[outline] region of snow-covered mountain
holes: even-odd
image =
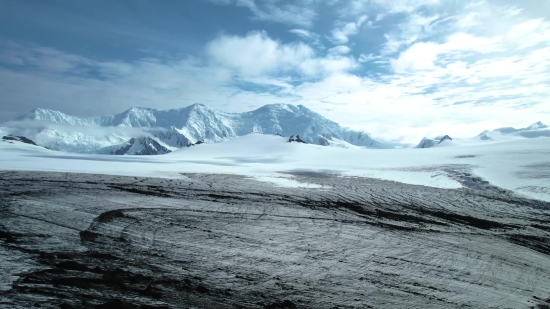
[[[476,144],[490,142],[508,141],[517,139],[545,137],[550,137],[550,127],[539,121],[525,128],[518,129],[511,127],[507,127],[490,130],[486,130],[474,137],[457,139],[452,139],[447,135],[434,138],[423,138],[415,148],[425,148],[472,144]]]
[[[166,145],[163,145],[153,138],[149,137],[143,137],[141,138],[132,138],[127,142],[123,143],[119,145],[115,145],[102,148],[99,151],[100,154],[121,155],[157,155],[164,154],[172,152]]]
[[[430,138],[424,137],[421,141],[416,147],[417,148],[430,148],[438,145],[442,143],[447,140],[452,141],[452,139],[449,135],[445,135],[443,136],[439,136],[435,138]]]
[[[499,128],[491,131],[487,130],[479,134],[478,138],[482,140],[496,140],[501,139],[507,137],[518,137],[529,138],[546,137],[550,137],[550,130],[549,126],[539,121],[525,128],[515,129],[517,128],[509,127]]]
[[[39,144],[58,150],[91,153],[105,153],[106,147],[126,145],[133,138],[153,137],[155,142],[164,144],[169,147],[185,147],[200,141],[207,143],[217,143],[233,137],[242,136],[250,133],[279,134],[283,136],[299,135],[307,143],[329,146],[351,148],[358,146],[370,148],[393,148],[393,146],[376,140],[366,133],[347,129],[301,105],[276,104],[264,106],[253,111],[241,113],[226,113],[201,104],[195,104],[184,108],[167,110],[159,110],[148,108],[132,108],[116,115],[91,118],[80,118],[49,109],[36,109],[15,119],[14,121],[39,122],[46,125],[36,135],[43,135],[47,131],[48,138],[35,138]],[[116,130],[98,137],[90,138],[89,134],[83,133],[75,127],[130,128],[146,129],[146,133],[128,135]],[[47,124],[56,124],[55,129]],[[69,129],[60,129],[62,126]]]

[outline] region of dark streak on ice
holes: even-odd
[[[509,306],[517,308],[548,308],[550,291],[550,203],[525,199],[476,180],[475,186],[458,190],[446,190],[364,178],[343,178],[331,173],[294,171],[296,181],[322,185],[325,189],[282,188],[234,175],[185,174],[186,179],[163,179],[57,173],[19,172],[0,172],[0,277],[0,308],[272,308],[481,308]],[[455,177],[472,182],[471,175],[455,171]]]

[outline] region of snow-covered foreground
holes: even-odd
[[[302,172],[293,173],[297,183],[316,183],[324,189],[275,187],[271,184],[236,175],[186,174],[184,179],[126,177],[105,175],[32,172],[0,172],[0,308],[130,308],[134,309],[199,308],[264,308],[268,309],[317,308],[519,308],[548,308],[550,299],[550,203],[525,199],[501,193],[492,187],[482,191],[471,189],[452,190],[402,184],[380,180]]]
[[[270,181],[280,186],[318,186],[314,184],[300,184],[285,172],[291,171],[319,171],[345,176],[358,176],[392,180],[405,183],[444,188],[477,187],[483,189],[486,181],[495,186],[532,198],[550,201],[550,138],[518,139],[503,141],[488,141],[468,143],[455,143],[453,147],[437,147],[426,149],[345,149],[285,142],[284,138],[272,135],[252,134],[217,144],[207,144],[186,148],[161,156],[112,156],[72,154],[52,151],[19,143],[0,142],[0,170],[25,170],[73,172],[172,178],[182,178],[181,173],[215,173],[245,175],[264,181]]]

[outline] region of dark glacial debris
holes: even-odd
[[[129,303],[119,300],[115,300],[94,306],[95,309],[135,309],[140,308],[130,303]]]
[[[292,301],[288,300],[285,300],[281,302],[276,302],[269,305],[267,305],[263,308],[268,309],[294,309],[298,308]]]
[[[455,156],[455,158],[463,159],[464,158],[474,158],[477,156],[475,155],[457,155],[459,156]]]
[[[199,174],[186,174],[180,179],[172,179],[30,172],[0,172],[0,308],[125,308],[148,309],[187,308],[261,308],[276,309],[325,308],[485,308],[488,302],[516,308],[530,300],[534,309],[547,308],[550,304],[550,203],[522,198],[483,183],[457,190],[446,190],[379,180],[308,171],[290,172],[298,182],[323,185],[323,189],[277,187],[240,176]],[[472,179],[472,175],[460,172],[456,178]],[[526,280],[505,280],[501,278],[516,278],[520,273]]]
[[[2,230],[0,230],[0,239],[4,241],[6,243],[15,243],[16,241],[15,235],[12,233],[7,232]]]
[[[111,185],[112,188],[128,192],[152,196],[166,197],[170,197],[170,193],[163,188],[158,186],[149,186],[145,188],[138,187],[134,186],[123,186]]]
[[[125,216],[123,212],[123,210],[118,209],[116,210],[105,212],[99,215],[96,219],[97,222],[103,223],[107,223],[112,221],[117,218],[121,218]]]
[[[531,309],[550,309],[550,298],[546,299],[543,299],[539,297],[535,296],[533,296],[533,302],[535,302],[538,304],[535,306],[528,307]]]
[[[74,261],[65,261],[54,265],[58,268],[65,270],[70,270],[81,271],[85,272],[91,270],[86,266]],[[68,256],[63,256],[63,258],[67,259],[71,258]],[[59,259],[59,254],[58,257]]]
[[[509,237],[510,241],[517,244],[531,249],[550,256],[550,237],[542,237],[531,235],[511,235]]]

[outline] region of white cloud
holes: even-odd
[[[318,34],[308,30],[304,29],[292,29],[288,31],[296,35],[305,41],[310,43],[311,45],[320,49],[324,49],[325,48],[323,44],[321,42],[321,36]]]
[[[371,13],[372,11],[377,12],[376,22],[380,20],[388,14],[405,13],[411,13],[417,11],[420,7],[433,6],[440,4],[440,0],[394,0],[390,1],[386,0],[351,0],[343,2],[346,4],[339,10],[339,15],[342,17],[353,17]]]
[[[383,54],[390,55],[400,51],[404,46],[408,46],[426,37],[430,37],[436,28],[435,23],[441,17],[438,15],[425,16],[417,14],[412,14],[407,16],[405,21],[398,25],[397,30],[385,34],[386,42],[383,47],[382,52]]]
[[[298,0],[287,3],[282,3],[278,0],[264,0],[260,1],[252,0],[205,0],[221,5],[234,5],[248,8],[253,15],[252,20],[277,22],[291,25],[295,25],[310,28],[317,17],[317,13],[315,9],[316,5],[321,1],[317,0]]]
[[[330,55],[343,55],[348,54],[351,50],[348,46],[342,45],[338,45],[340,46],[336,46],[327,50],[327,53]]]
[[[247,76],[255,76],[277,72],[282,73],[295,70],[305,61],[310,59],[314,56],[314,52],[312,48],[302,43],[285,44],[275,41],[268,37],[265,32],[253,32],[244,37],[236,36],[228,36],[224,35],[209,43],[207,48],[207,52],[211,59],[218,64],[235,70],[240,74]]]
[[[440,45],[430,42],[421,42],[412,46],[407,50],[400,54],[398,59],[390,61],[394,71],[398,73],[413,72],[429,70],[434,70],[436,67],[435,62],[440,51]]]
[[[301,69],[305,75],[315,79],[320,79],[334,75],[332,74],[337,74],[341,72],[345,72],[358,66],[354,58],[338,55],[329,55],[324,58],[316,58],[306,61],[301,64]]]
[[[366,63],[374,61],[384,61],[382,56],[376,55],[375,56],[372,52],[371,54],[360,54],[358,61],[361,63]]]
[[[339,22],[336,28],[332,32],[332,39],[333,43],[338,44],[343,44],[348,42],[350,36],[355,35],[359,32],[360,28],[367,19],[367,15],[361,15],[355,22],[343,23]]]
[[[395,72],[400,73],[421,71],[432,70],[436,69],[436,62],[439,56],[446,56],[452,58],[463,56],[468,56],[471,52],[485,54],[502,50],[502,37],[491,38],[477,37],[464,33],[455,33],[447,38],[446,42],[441,44],[430,42],[420,42],[413,45],[399,55],[397,59],[390,61]],[[457,54],[455,52],[465,52],[468,54],[462,55],[461,53]]]
[[[297,35],[302,38],[306,39],[310,39],[310,40],[317,36],[317,35],[308,30],[304,29],[292,29],[288,31],[291,33],[293,33]]]
[[[356,66],[355,59],[343,55],[351,50],[346,46],[342,46],[329,50],[326,57],[319,57],[311,47],[301,42],[284,44],[272,39],[264,32],[252,32],[245,36],[222,36],[208,44],[207,53],[214,64],[234,71],[243,79],[265,75],[274,76],[280,74],[296,74],[311,78],[319,78],[335,72],[349,70]]]

